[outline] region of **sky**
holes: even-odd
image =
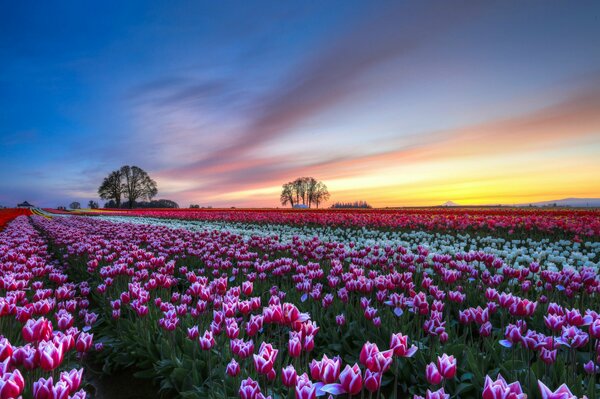
[[[600,2],[596,1],[325,1],[131,1],[123,2],[37,1],[0,2],[0,205],[11,206],[24,200],[46,208],[98,199],[97,189],[105,175],[125,164],[141,166],[158,182],[158,197],[201,206],[277,207],[282,184],[301,176],[312,176],[327,183],[332,202],[364,200],[377,207],[437,205],[451,200],[459,204],[511,204],[574,197],[600,197]]]

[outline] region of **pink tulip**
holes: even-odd
[[[525,399],[526,395],[522,391],[521,386],[519,382],[514,382],[509,385],[499,373],[496,381],[492,381],[492,380],[488,375],[486,378],[483,392],[482,397],[484,399]]]
[[[32,342],[37,341],[48,340],[51,338],[53,329],[52,328],[52,323],[48,320],[43,317],[37,320],[31,319],[30,318],[22,328],[22,333],[23,337],[26,342]]]
[[[540,357],[542,361],[546,364],[552,364],[556,362],[557,352],[557,350],[549,350],[545,348],[542,348],[540,352]]]
[[[43,370],[48,371],[54,370],[55,368],[59,367],[62,362],[64,354],[63,351],[63,346],[61,345],[56,346],[52,341],[41,341],[38,348],[40,355],[40,366]]]
[[[240,372],[240,366],[235,359],[231,359],[226,368],[226,372],[229,376],[233,377],[237,376]]]
[[[356,395],[361,391],[363,383],[362,379],[362,375],[359,366],[355,363],[351,368],[348,364],[341,373],[339,378],[340,380],[340,384],[343,390],[351,395]]]
[[[596,339],[600,339],[600,318],[597,318],[591,323],[589,327],[589,331],[590,335],[594,337]]]
[[[600,366],[598,366],[593,362],[595,361],[591,360],[584,364],[584,371],[588,374],[598,374],[600,371]]]
[[[330,360],[325,354],[321,362],[320,373],[320,379],[323,383],[328,384],[335,382],[338,378],[340,374],[341,365],[341,361],[339,357],[336,357]]]
[[[93,334],[89,334],[84,332],[81,332],[77,338],[75,345],[76,351],[81,353],[86,352],[90,350],[93,342]]]
[[[202,337],[199,338],[199,344],[201,349],[204,350],[210,350],[216,343],[214,339],[213,334],[211,331],[205,331]]]
[[[78,370],[73,368],[70,372],[61,372],[60,376],[60,380],[65,382],[69,388],[69,393],[73,393],[78,390],[82,380],[83,368]]]
[[[456,359],[452,356],[448,356],[447,354],[444,354],[440,357],[438,357],[438,362],[437,362],[439,373],[446,379],[452,379],[456,375],[457,369]]]
[[[294,334],[290,333],[290,338],[288,342],[288,352],[290,356],[290,357],[295,358],[299,357],[301,355],[302,347],[301,343],[300,336],[295,333]]]
[[[577,399],[577,397],[571,393],[569,389],[566,384],[562,384],[557,390],[553,392],[542,382],[538,381],[539,388],[541,393],[542,399]]]
[[[291,387],[296,385],[297,377],[297,373],[293,365],[289,365],[283,369],[282,370],[282,381],[283,385],[287,387]]]
[[[199,337],[199,333],[198,326],[194,326],[192,327],[187,329],[187,338],[191,340],[194,340],[198,338]]]
[[[400,332],[396,334],[392,334],[390,342],[390,347],[393,351],[394,355],[401,357],[412,357],[416,352],[418,348],[414,345],[408,347],[408,337],[401,334]]]
[[[299,376],[296,383],[295,394],[296,399],[316,399],[316,387],[312,383],[306,373],[302,374],[304,375]]]
[[[440,384],[443,378],[438,369],[435,363],[431,362],[426,367],[426,378],[429,384],[434,385],[436,385]]]
[[[34,382],[33,387],[33,399],[52,399],[53,380],[52,376],[47,379],[41,378],[37,381]]]
[[[366,389],[370,392],[375,392],[380,388],[381,382],[382,374],[378,372],[371,372],[371,370],[366,370],[365,373],[363,382]]]
[[[0,378],[0,399],[11,399],[19,397],[24,388],[25,382],[22,375],[18,369],[13,370],[15,371],[4,373]]]
[[[260,388],[257,382],[252,379],[250,377],[242,381],[240,387],[239,391],[240,399],[256,399],[258,394],[260,393]]]

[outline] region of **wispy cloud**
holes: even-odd
[[[455,160],[470,157],[484,158],[490,156],[512,155],[532,151],[535,157],[540,152],[576,144],[582,139],[597,137],[600,127],[600,115],[597,111],[600,107],[600,79],[587,79],[584,88],[579,81],[574,87],[565,88],[565,92],[554,92],[555,100],[552,104],[519,115],[466,126],[455,129],[422,133],[408,145],[393,146],[385,151],[363,155],[359,154],[346,157],[335,157],[310,163],[295,163],[290,159],[274,158],[247,159],[240,157],[229,162],[191,168],[185,175],[209,176],[202,185],[182,191],[178,195],[193,197],[217,198],[224,193],[250,191],[260,187],[276,187],[287,180],[298,175],[315,175],[322,179],[346,179],[376,172],[394,165],[398,167],[446,161],[450,164]],[[158,173],[164,179],[178,179],[172,171]],[[266,194],[260,194],[255,198],[264,198]],[[247,197],[245,202],[253,202]]]

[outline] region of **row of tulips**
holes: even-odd
[[[17,217],[23,215],[27,215],[31,214],[30,209],[20,208],[9,208],[5,209],[0,209],[0,231],[11,221]]]
[[[583,237],[600,237],[600,210],[503,208],[422,208],[418,209],[382,210],[284,210],[188,209],[176,209],[96,210],[89,215],[100,215],[150,217],[175,219],[234,222],[239,223],[271,223],[297,225],[320,225],[350,227],[368,227],[373,228],[440,231],[480,231],[484,233],[496,231],[505,232],[512,236],[516,231],[526,235],[536,232],[572,237],[578,241]]]
[[[59,263],[52,260],[47,250],[47,242],[31,225],[26,216],[19,216],[0,233],[0,399],[22,398],[47,399],[82,399],[86,397],[85,391],[81,389],[83,370],[81,363],[84,354],[92,348],[93,334],[86,332],[97,316],[88,309],[89,303],[87,299],[89,288],[84,284],[77,286],[70,281]]]
[[[213,396],[250,398],[295,396],[301,399],[324,395],[395,397],[422,396],[429,398],[460,397],[513,398],[526,393],[531,397],[564,398],[595,396],[600,351],[599,282],[597,265],[576,265],[572,267],[546,269],[544,262],[517,266],[484,251],[443,254],[430,252],[426,246],[411,248],[323,241],[318,238],[282,240],[275,236],[253,236],[245,238],[226,230],[195,231],[132,223],[114,223],[94,218],[75,217],[51,219],[33,217],[33,224],[50,239],[55,258],[66,261],[73,283],[91,287],[90,303],[100,315],[92,327],[108,350],[100,352],[109,367],[135,365],[142,370],[138,375],[155,377],[164,389],[175,391],[183,397]]]
[[[391,248],[404,247],[417,254],[420,246],[424,246],[432,253],[455,256],[467,252],[473,253],[483,251],[488,257],[493,256],[514,267],[528,268],[531,263],[543,263],[546,270],[557,271],[561,269],[589,267],[598,267],[600,260],[600,241],[578,243],[568,240],[535,239],[531,238],[522,239],[464,233],[453,234],[437,232],[413,231],[385,231],[369,228],[354,229],[326,226],[298,226],[274,224],[252,224],[230,223],[217,221],[179,220],[159,218],[111,216],[101,216],[100,219],[119,223],[135,223],[198,231],[224,230],[247,239],[254,237],[276,237],[279,242],[292,244],[297,241],[309,241],[316,237],[322,242],[340,243],[347,250],[367,251],[375,255],[374,246],[381,248]]]

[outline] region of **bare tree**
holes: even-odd
[[[294,198],[295,200],[294,193],[294,186],[292,182],[285,183],[287,184],[282,185],[282,190],[280,198],[280,201],[283,206],[287,205],[289,203],[291,207],[293,207],[295,203]]]
[[[131,209],[134,205],[136,200],[140,198],[150,200],[155,196],[156,196],[158,191],[156,182],[142,169],[136,166],[131,166],[125,165],[120,170],[123,180],[124,193],[128,200],[129,206]]]
[[[316,185],[313,195],[312,202],[314,202],[318,208],[320,203],[327,201],[330,197],[327,187],[323,182],[319,181]]]
[[[124,190],[122,179],[122,175],[120,170],[117,170],[110,173],[103,181],[101,185],[98,190],[98,193],[101,199],[108,200],[114,200],[118,209],[121,204],[121,200]]]

